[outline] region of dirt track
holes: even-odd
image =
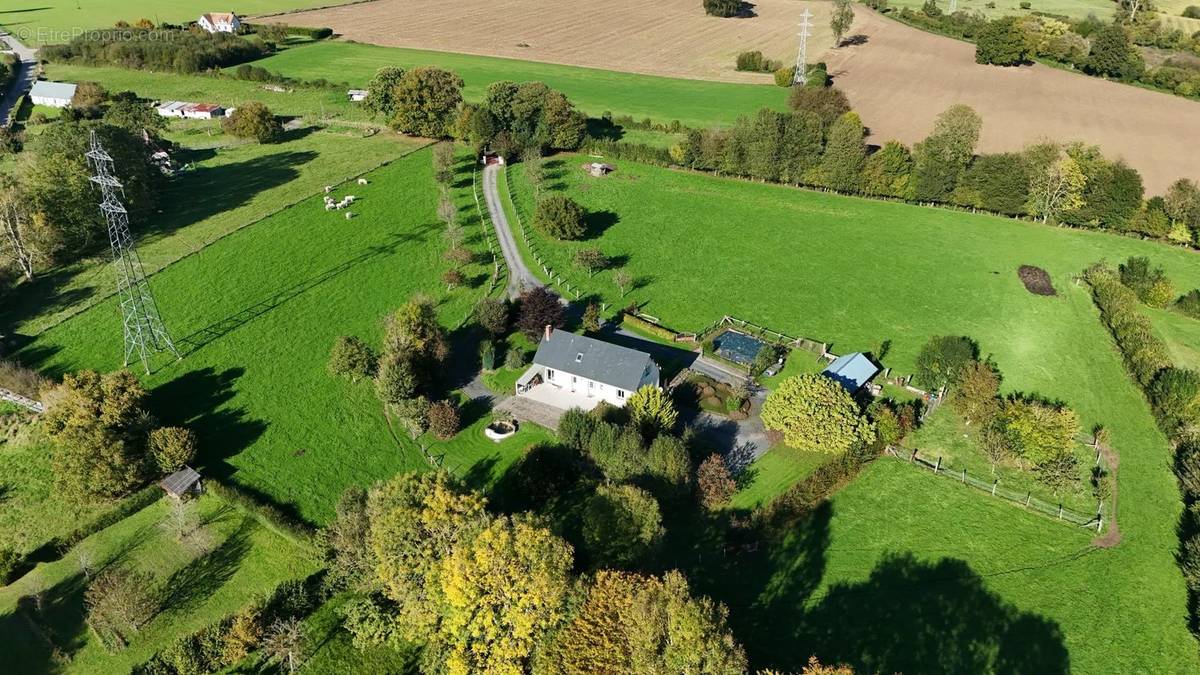
[[[871,129],[873,142],[878,143],[894,138],[911,144],[929,133],[936,115],[952,104],[964,103],[979,111],[984,121],[980,150],[987,152],[1014,150],[1039,139],[1080,140],[1099,145],[1110,158],[1121,158],[1141,172],[1149,194],[1161,194],[1176,178],[1200,179],[1200,158],[1193,147],[1200,136],[1200,103],[1040,65],[1015,69],[974,64],[974,45],[926,33],[884,18],[856,4],[857,19],[851,34],[865,36],[864,43],[832,50],[825,55],[832,76]]]
[[[662,0],[650,3],[639,0],[610,0],[601,4],[569,0],[455,0],[450,6],[440,0],[379,0],[375,2],[289,14],[284,20],[294,25],[328,25],[348,39],[374,44],[496,56],[669,76],[740,82],[770,82],[767,76],[735,72],[734,59],[740,51],[761,50],[767,57],[790,63],[795,57],[797,24],[804,6],[812,8],[814,29],[809,54],[818,54],[833,43],[828,21],[830,3],[793,0],[755,0],[756,18],[724,19],[706,16],[698,0]]]

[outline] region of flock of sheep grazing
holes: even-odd
[[[341,210],[348,208],[355,202],[356,198],[354,195],[347,195],[341,201],[336,201],[329,195],[334,191],[334,186],[325,186],[324,206],[326,211]],[[359,178],[356,182],[360,185],[366,185],[370,182],[364,178]],[[354,212],[347,212],[344,217],[348,220],[354,217]]]

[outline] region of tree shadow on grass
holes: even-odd
[[[248,516],[243,516],[236,529],[223,541],[209,552],[196,558],[170,576],[163,586],[162,611],[183,614],[203,602],[230,580],[237,571],[241,562],[251,550],[250,537],[256,523]]]
[[[1037,673],[1049,675],[1069,672],[1070,661],[1058,623],[1017,609],[986,588],[983,579],[962,560],[943,559],[933,563],[921,562],[908,553],[888,555],[879,563],[865,582],[834,584],[803,621],[795,639],[826,663],[847,663],[858,672],[957,673]]]
[[[250,446],[266,430],[267,422],[248,418],[243,408],[224,407],[236,395],[235,383],[246,371],[242,368],[230,368],[220,372],[211,367],[191,371],[159,386],[150,392],[150,409],[160,415],[163,424],[185,426],[197,431],[199,450],[198,464],[213,478],[229,478],[236,469],[224,461]]]
[[[620,222],[620,218],[615,212],[607,210],[589,211],[585,216],[585,226],[586,232],[585,239],[590,240],[599,239],[611,227]]]
[[[169,183],[160,200],[164,215],[150,223],[133,223],[136,238],[140,234],[141,243],[204,220],[217,214],[237,208],[251,201],[257,194],[288,183],[300,176],[297,167],[313,161],[319,155],[311,151],[285,151],[254,158],[243,162],[198,168],[193,171],[181,174],[178,179]]]

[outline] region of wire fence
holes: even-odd
[[[920,456],[917,450],[909,451],[903,448],[890,447],[886,450],[891,456],[917,467],[931,471],[935,475],[947,478],[987,493],[992,496],[1019,505],[1028,510],[1043,514],[1056,520],[1075,526],[1094,529],[1098,532],[1103,528],[1104,520],[1102,508],[1098,506],[1096,514],[1081,513],[1064,507],[1062,503],[1052,503],[1032,496],[1032,492],[1013,490],[1001,485],[998,478],[990,477],[986,480],[972,475],[964,468],[960,470],[949,470],[942,467],[940,457],[933,461],[928,458]]]
[[[522,241],[533,257],[534,261],[553,286],[557,286],[560,290],[578,300],[588,291],[580,286],[573,285],[566,277],[552,268],[540,251],[535,238],[531,238],[528,233],[521,214],[521,207],[513,195],[512,183],[507,164],[502,170],[505,180],[505,189],[509,196],[509,201],[512,206],[513,215],[517,222]],[[608,307],[607,303],[601,302],[600,307],[601,311],[606,311]]]
[[[11,403],[39,414],[44,413],[44,405],[40,402],[3,388],[0,388],[0,401]]]

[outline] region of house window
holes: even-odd
[[[625,392],[622,390],[618,390],[617,393],[618,398],[624,399],[625,397]]]
[[[574,360],[578,363],[582,362],[583,357],[583,353],[578,353],[576,359]]]
[[[555,371],[551,369],[547,369],[547,376],[546,376],[548,380],[553,380],[554,378]]]

